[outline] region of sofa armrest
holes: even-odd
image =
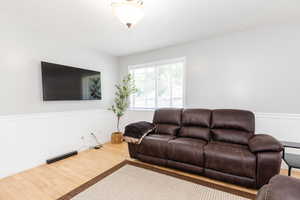
[[[256,188],[259,188],[268,183],[271,178],[276,175],[279,174],[281,166],[282,161],[282,157],[281,152],[267,151],[265,152],[257,152],[256,155],[257,160],[257,164],[256,169],[257,167],[256,174]]]
[[[283,146],[282,145],[278,140],[273,137],[269,135],[261,134],[256,134],[258,135],[254,135],[249,141],[249,147],[251,151],[251,152],[255,153],[260,152],[279,152],[283,150]]]

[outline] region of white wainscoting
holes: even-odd
[[[115,116],[109,111],[98,109],[100,110],[88,110],[48,113],[44,113],[17,115],[0,116],[0,157],[1,161],[0,168],[0,178],[31,168],[44,163],[46,159],[60,154],[74,150],[83,150],[94,144],[89,132],[94,132],[102,143],[106,142],[110,140],[110,135],[115,129]],[[300,115],[292,114],[284,114],[256,113],[256,133],[268,133],[280,140],[296,141],[300,142],[300,135],[299,131],[300,119]],[[122,127],[129,123],[143,120],[148,121],[152,121],[153,111],[135,111],[129,110],[121,122]],[[85,142],[80,139],[81,135],[85,137]]]
[[[296,141],[300,142],[300,114],[284,114],[278,113],[280,114],[272,113],[255,113],[256,119],[256,133],[267,133],[275,137],[280,140]],[[144,110],[146,111],[140,110],[129,110],[126,115],[122,122],[123,128],[127,124],[132,122],[139,121],[152,121],[153,111],[149,110]]]
[[[93,139],[90,134],[92,131],[102,143],[109,141],[110,134],[115,130],[115,119],[113,114],[110,111],[100,110],[88,110],[61,112],[49,113],[26,114],[18,115],[0,116],[0,158],[1,162],[0,167],[0,178],[31,168],[44,163],[46,159],[55,156],[71,151],[76,150],[80,151],[86,149],[90,146],[95,144]],[[81,140],[81,136],[84,136],[85,140]]]

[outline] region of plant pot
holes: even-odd
[[[121,132],[114,132],[113,134],[112,132],[111,139],[111,143],[114,144],[118,144],[122,143],[123,139],[123,133]]]

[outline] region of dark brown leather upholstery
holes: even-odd
[[[173,135],[173,136],[177,135],[178,131],[180,128],[180,126],[179,125],[165,124],[156,124],[157,128],[157,130],[156,128],[158,134],[165,135]]]
[[[255,122],[253,113],[249,111],[235,110],[224,110],[190,109],[160,109],[155,112],[153,122],[158,127],[156,133],[145,137],[140,145],[133,144],[129,144],[129,152],[131,157],[147,162],[159,165],[166,166],[186,171],[203,175],[220,180],[248,187],[259,188],[265,184],[275,175],[279,173],[281,162],[281,154],[282,146],[275,138],[265,135],[254,135]]]
[[[256,156],[248,150],[247,146],[227,143],[219,142],[212,142],[204,147],[205,155],[205,168],[210,169],[216,170],[221,172],[235,175],[244,177],[255,178],[256,174]]]
[[[257,168],[256,185],[259,187],[263,186],[263,185],[268,183],[268,182],[274,175],[279,174],[281,165],[281,153],[277,152],[262,152],[256,154],[257,160]]]
[[[204,170],[204,168],[202,167],[197,166],[192,164],[188,164],[186,163],[180,162],[169,160],[167,160],[167,166],[173,168],[178,169],[189,172],[199,174],[203,174]]]
[[[158,157],[149,156],[142,154],[138,153],[137,155],[137,159],[138,159],[144,162],[151,163],[156,165],[167,166],[167,161],[166,159],[156,158]]]
[[[128,143],[128,148],[130,157],[133,158],[137,158],[138,149],[140,146],[140,145],[132,143]]]
[[[219,141],[248,145],[248,140],[253,136],[255,127],[254,115],[251,111],[231,110],[220,109],[212,111],[212,119],[211,126],[214,140]]]
[[[199,139],[189,138],[177,138],[169,141],[168,150],[168,159],[171,160],[185,163],[192,164],[196,166],[204,167],[204,147],[207,143],[208,142]]]
[[[168,142],[170,140],[174,139],[175,137],[176,136],[166,135],[153,135],[155,134],[147,136],[143,139],[140,146],[138,150],[138,153],[159,158],[167,159]]]
[[[249,140],[249,147],[252,152],[257,152],[272,151],[279,152],[283,150],[283,147],[281,143],[277,143],[275,138],[269,135],[262,134],[258,134],[254,136]]]
[[[276,175],[270,180],[269,184],[266,185],[261,188],[258,193],[257,196],[256,200],[299,200],[300,198],[300,180],[295,178],[281,175]]]
[[[245,187],[254,188],[256,188],[255,179],[246,177],[238,176],[226,173],[221,172],[216,170],[209,169],[205,169],[205,173],[204,175],[210,178],[216,179],[221,181],[228,182],[234,184],[241,185]]]
[[[181,125],[181,121],[182,109],[160,109],[156,111],[153,118],[153,122],[157,127],[157,134],[173,135],[177,135]]]
[[[201,139],[208,141],[210,140],[210,128],[211,112],[210,110],[202,109],[184,109],[182,113],[182,128],[180,129],[179,136],[184,137],[198,138]]]

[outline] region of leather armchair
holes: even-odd
[[[300,180],[292,177],[284,176],[280,175],[276,175],[270,180],[269,184],[263,186],[258,192],[256,200],[299,200],[300,198]]]

